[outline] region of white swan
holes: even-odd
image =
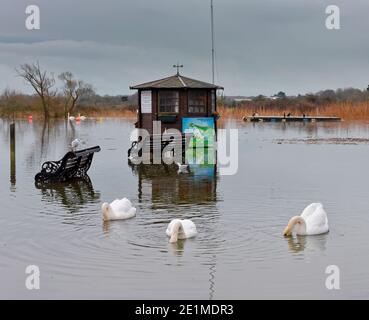
[[[126,198],[124,198],[120,200],[118,199],[114,200],[111,204],[107,203],[106,202],[102,204],[102,216],[104,221],[113,220],[119,220],[128,219],[134,217],[136,214],[136,208],[132,206],[131,201]]]
[[[185,219],[184,220],[178,219],[173,219],[169,224],[167,228],[166,233],[170,238],[169,242],[174,243],[178,241],[178,239],[185,239],[194,237],[197,235],[197,231],[196,226],[191,220]]]
[[[80,113],[79,113],[76,119],[78,121],[83,121],[87,119],[87,117],[85,116],[81,116]]]
[[[189,173],[189,165],[187,164],[182,164],[178,162],[177,163],[178,169],[177,173],[179,174],[184,173]]]
[[[67,115],[67,117],[70,121],[74,121],[75,119],[75,117],[74,116],[70,116],[69,112]]]
[[[324,209],[322,203],[313,203],[306,207],[300,216],[295,216],[290,219],[287,226],[283,232],[284,236],[290,236],[294,231],[298,235],[316,235],[325,233],[329,231],[328,221],[327,214]]]
[[[78,139],[76,139],[72,141],[71,143],[71,147],[74,151],[80,144],[82,142]]]

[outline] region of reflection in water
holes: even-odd
[[[318,127],[317,124],[313,122],[278,122],[276,123],[268,123],[266,124],[270,127],[274,127],[276,129],[286,133],[290,130],[295,130],[301,134],[306,134],[308,137],[313,136],[318,134],[318,130],[322,127],[327,125],[331,125],[331,123],[319,123]],[[247,123],[247,125],[251,126],[256,129],[260,128],[261,126],[265,125],[265,123],[261,123],[254,122],[250,123]],[[336,124],[332,124],[335,125],[336,127]]]
[[[298,252],[304,251],[306,242],[306,237],[304,236],[296,236],[296,238],[291,236],[287,238],[288,244],[288,248],[291,252],[296,253],[300,253]]]
[[[183,240],[179,240],[175,243],[169,243],[169,246],[171,250],[173,253],[174,254],[178,256],[182,256],[184,252],[185,242],[187,241]]]
[[[10,125],[10,177],[11,187],[11,191],[15,191],[16,179],[16,161],[15,134],[15,124],[13,123],[11,124]]]
[[[74,126],[72,122],[65,121],[64,125],[58,121],[44,120],[42,124],[40,125],[33,124],[32,129],[34,132],[37,139],[34,140],[34,147],[30,149],[29,153],[27,157],[27,163],[30,167],[34,163],[39,163],[49,159],[47,157],[52,151],[55,147],[62,147],[60,150],[60,154],[64,154],[69,150],[70,142],[76,138],[76,131]],[[56,137],[58,137],[58,145],[50,141],[50,137],[52,141]]]
[[[103,220],[103,231],[105,235],[108,235],[110,230],[110,221],[106,220]]]
[[[41,158],[43,157],[46,152],[47,154],[47,148],[49,144],[50,130],[50,122],[48,122],[45,118],[43,125],[41,133],[41,140],[40,138],[41,143],[40,148],[40,152]]]
[[[291,237],[287,237],[288,247],[289,251],[293,253],[296,253],[303,252],[305,249],[315,251],[319,250],[320,251],[326,251],[327,234],[321,234],[323,235],[309,236],[301,236]]]
[[[61,131],[63,130],[63,126],[60,125],[60,123],[54,121],[52,122],[45,120],[41,131],[40,144],[40,157],[43,158],[48,152],[49,142],[51,129],[53,134],[57,134],[58,136],[62,136]],[[64,129],[65,133],[65,137],[64,142],[65,148],[69,147],[71,141],[76,138],[76,132],[74,124],[71,121],[65,120]]]
[[[167,165],[163,164],[157,165],[134,165],[128,162],[133,172],[138,178],[138,196],[140,203],[150,202],[152,209],[163,209],[171,213],[171,218],[193,219],[204,220],[203,226],[199,231],[199,235],[195,239],[196,243],[201,242],[203,253],[208,256],[209,276],[209,300],[213,299],[215,292],[215,279],[217,258],[216,253],[218,246],[217,242],[213,241],[217,236],[215,233],[217,228],[216,224],[219,220],[219,212],[216,207],[217,197],[217,176],[216,165],[206,164],[207,165],[190,164],[190,174],[179,174],[177,164]],[[168,245],[171,252],[180,258],[184,254],[186,243],[192,239],[180,240],[176,243]],[[147,195],[152,196],[147,200]]]
[[[43,184],[45,183],[36,183],[36,188],[40,190],[43,196],[43,199],[47,201],[55,201],[55,200],[71,210],[71,212],[77,211],[80,206],[91,202],[95,203],[99,201],[100,197],[100,193],[95,191],[92,184],[90,179],[87,175],[85,178],[75,179],[69,182]]]
[[[171,204],[214,202],[217,200],[216,189],[217,177],[215,165],[190,165],[191,174],[178,174],[178,169],[175,164],[169,165],[162,164],[158,165],[147,165],[143,164],[137,165],[133,165],[129,162],[132,170],[138,177],[138,198],[142,202],[144,193],[143,188],[148,185],[151,189],[151,194],[153,206],[157,203],[173,203]]]

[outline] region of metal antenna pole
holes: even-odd
[[[215,57],[214,40],[214,13],[213,4],[213,0],[211,0],[211,29],[212,53],[212,82],[214,85],[215,81],[214,69],[215,67]]]

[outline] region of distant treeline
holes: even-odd
[[[94,106],[99,107],[123,106],[137,106],[138,104],[138,96],[137,94],[131,95],[115,95],[113,96],[109,95],[105,95],[101,96],[101,95],[96,94],[94,95],[82,97],[81,98],[79,102],[79,106],[84,107]]]

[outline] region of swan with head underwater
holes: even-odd
[[[181,220],[183,219],[173,219],[169,224],[166,231],[167,236],[170,237],[169,243],[175,243],[179,240],[181,240],[194,237],[197,235],[197,231],[196,226],[191,220],[187,219]]]
[[[294,232],[298,235],[317,235],[327,233],[329,229],[327,214],[323,207],[322,203],[312,203],[306,207],[300,216],[295,216],[290,219],[287,226],[283,231],[284,236],[291,236]]]
[[[110,204],[106,202],[102,204],[102,217],[104,221],[115,220],[122,220],[131,218],[135,216],[136,214],[136,208],[132,206],[132,203],[126,198],[122,198],[124,199],[117,199],[110,203]]]

